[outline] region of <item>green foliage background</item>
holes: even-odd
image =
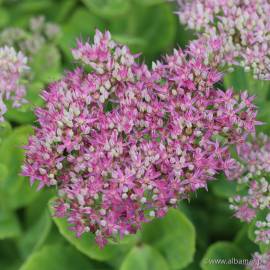
[[[208,265],[207,258],[237,258],[248,259],[257,248],[248,235],[248,227],[236,220],[228,207],[228,197],[234,193],[236,188],[234,183],[229,183],[221,176],[209,186],[209,191],[199,191],[190,202],[181,202],[177,209],[173,209],[163,218],[144,225],[142,231],[133,236],[126,237],[118,243],[110,242],[102,251],[98,248],[92,235],[85,235],[79,240],[69,230],[64,219],[51,218],[50,201],[54,195],[54,190],[43,190],[36,193],[36,186],[30,187],[29,180],[19,175],[24,156],[22,147],[33,130],[31,126],[36,124],[33,107],[43,104],[39,94],[48,82],[58,79],[63,71],[74,67],[69,48],[74,47],[76,38],[80,37],[84,38],[93,37],[95,29],[110,30],[115,40],[129,45],[133,52],[142,52],[141,60],[150,65],[152,61],[171,51],[176,46],[184,47],[194,35],[179,24],[177,17],[174,13],[176,5],[162,0],[15,0],[2,0],[0,6],[0,29],[11,26],[26,27],[31,16],[44,15],[48,21],[59,23],[63,35],[52,44],[43,47],[34,58],[31,67],[34,74],[34,80],[29,88],[28,95],[30,102],[19,110],[10,109],[7,115],[8,122],[1,124],[0,129],[0,270],[103,270],[107,269],[134,270],[194,270],[245,269],[240,265]],[[254,81],[249,74],[245,74],[241,69],[225,76],[223,87],[234,87],[238,90],[248,89],[257,96],[256,101],[260,109],[259,120],[269,122],[270,103],[269,98],[269,84]],[[265,125],[258,129],[268,132],[269,126]],[[46,59],[51,59],[48,66]]]

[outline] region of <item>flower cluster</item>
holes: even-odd
[[[265,270],[270,269],[270,253],[259,254],[257,251],[253,256],[251,265],[249,265],[249,268],[253,270]]]
[[[15,108],[26,102],[27,101],[23,98],[26,93],[25,83],[30,82],[33,78],[34,72],[26,72],[28,68],[27,63],[31,64],[34,57],[42,47],[53,42],[59,34],[59,27],[54,24],[45,22],[44,16],[36,17],[31,19],[27,30],[15,27],[5,28],[0,34],[0,77],[1,81],[0,86],[0,121],[4,120],[3,116],[7,109],[4,100],[12,100]],[[50,66],[51,56],[46,57],[48,66]]]
[[[3,46],[5,45],[14,47],[17,50],[21,51],[30,58],[30,61],[36,53],[46,44],[56,39],[60,33],[59,26],[53,23],[46,22],[43,16],[38,17],[34,17],[30,19],[29,26],[27,30],[20,28],[16,27],[12,27],[4,29],[0,34],[0,45]]]
[[[207,181],[211,180],[216,172],[224,171],[229,172],[236,164],[229,154],[228,145],[243,142],[246,134],[254,132],[256,109],[246,92],[236,96],[232,90],[222,91],[215,86],[221,77],[220,73],[204,64],[202,60],[180,50],[175,50],[174,54],[166,57],[163,62],[155,62],[151,71],[143,64],[138,64],[136,60],[137,55],[132,55],[128,48],[112,41],[109,32],[103,34],[97,31],[94,40],[94,44],[79,42],[73,53],[74,58],[80,62],[79,68],[66,74],[64,78],[49,85],[42,95],[45,101],[46,107],[37,109],[36,113],[40,127],[36,129],[35,135],[30,138],[26,150],[26,159],[23,169],[23,175],[30,177],[32,183],[38,179],[40,188],[47,186],[57,186],[58,196],[54,205],[56,216],[67,218],[77,236],[90,231],[95,233],[97,242],[101,247],[105,245],[108,239],[116,239],[116,237],[134,233],[140,228],[142,223],[165,215],[169,207],[176,205],[178,201],[188,196],[188,192],[207,187]]]
[[[218,53],[221,60],[221,64],[240,65],[244,67],[246,71],[253,70],[255,78],[266,80],[270,80],[270,56],[269,52],[270,44],[270,4],[268,0],[224,0],[178,0],[180,8],[179,15],[181,22],[190,28],[204,33],[204,38],[208,38],[218,40],[222,45]]]
[[[252,141],[241,145],[238,150],[242,165],[242,170],[238,170],[241,175],[238,178],[238,182],[240,187],[241,195],[238,195],[230,199],[231,207],[235,212],[235,216],[243,221],[250,222],[256,218],[255,231],[256,238],[255,242],[269,244],[270,242],[270,185],[269,181],[270,177],[270,140],[265,134],[260,134],[256,137],[254,136]]]
[[[28,69],[27,62],[27,58],[20,52],[17,53],[13,47],[9,47],[5,46],[0,48],[0,122],[4,121],[3,116],[7,109],[4,100],[11,100],[14,107],[18,107],[25,102],[24,96],[26,91],[23,83],[22,82],[23,77]]]

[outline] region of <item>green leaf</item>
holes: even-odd
[[[29,101],[29,110],[26,110],[26,114],[27,113],[30,111],[33,115],[33,112],[36,107],[37,106],[41,106],[43,103],[43,101],[41,97],[40,96],[42,89],[43,91],[44,85],[42,82],[38,81],[35,81],[31,83],[28,88],[27,93],[26,99]],[[21,110],[20,110],[21,112],[23,111]]]
[[[77,8],[73,13],[70,19],[63,27],[63,33],[59,41],[59,44],[65,55],[69,61],[72,61],[71,49],[75,47],[76,43],[76,39],[81,38],[85,39],[91,37],[92,39],[96,28],[103,30],[105,29],[105,25],[103,21],[95,15],[91,13],[87,9],[83,8]]]
[[[190,220],[195,227],[196,231],[196,248],[198,249],[205,250],[207,247],[209,243],[209,228],[208,223],[209,225],[209,219],[205,212],[205,210],[201,207],[192,207],[189,202],[183,201],[181,201],[179,206],[179,210],[183,212]]]
[[[73,248],[71,246],[57,245],[49,245],[44,247],[40,250],[33,253],[29,258],[22,266],[19,270],[79,270],[98,270],[102,268],[96,268],[95,264],[93,263]]]
[[[3,164],[0,163],[0,173],[1,171],[0,176],[0,189],[4,184],[4,180],[7,176],[8,175],[8,171],[7,167]]]
[[[60,54],[58,50],[55,46],[51,45],[46,45],[41,48],[34,57],[32,62],[31,63],[31,67],[35,76],[36,80],[38,80],[46,83],[57,80],[60,78],[60,74],[61,58]]]
[[[228,242],[218,242],[211,245],[206,252],[206,253],[203,258],[200,265],[203,270],[237,270],[244,269],[244,265],[243,260],[247,260],[249,258],[245,258],[242,253],[240,249],[235,244]],[[243,263],[238,263],[237,260],[241,261]]]
[[[0,10],[0,27],[2,27],[6,26],[9,22],[10,18],[9,14],[7,10],[1,7]]]
[[[147,40],[147,46],[144,51],[151,54],[165,50],[166,51],[170,51],[174,45],[174,42],[176,30],[176,19],[172,9],[168,4],[164,4],[160,5],[147,8],[138,10],[137,16],[139,13],[139,18],[137,17],[138,22],[136,27],[138,35],[142,34],[141,38]],[[160,19],[153,20],[149,23],[149,18],[159,18]]]
[[[256,127],[256,131],[259,132],[263,132],[267,134],[270,134],[270,121],[269,117],[270,113],[270,102],[268,101],[263,101],[259,103],[258,104],[258,109],[259,107],[258,113],[257,120],[262,122],[263,124]]]
[[[43,100],[40,96],[41,90],[42,90],[44,85],[39,81],[40,82],[36,81],[35,82],[31,82],[31,84],[27,86],[27,91],[26,100],[29,102],[25,104],[18,108],[13,108],[11,102],[8,102],[8,110],[5,116],[8,120],[16,122],[22,124],[28,124],[32,123],[35,119],[34,109],[38,106],[40,106],[43,104]]]
[[[209,232],[213,238],[217,238],[221,235],[226,238],[229,239],[235,235],[239,230],[241,228],[241,224],[238,219],[232,217],[233,214],[231,209],[229,209],[228,202],[227,200],[223,201],[224,200],[219,200],[215,197],[211,199],[213,200],[209,200],[208,205],[205,206],[207,210],[208,214],[208,219],[211,219],[211,222],[208,223],[208,226]],[[227,229],[230,228],[229,230]]]
[[[15,7],[14,8],[17,12],[24,13],[32,13],[45,11],[52,6],[53,2],[50,0],[41,0],[37,1],[33,0],[28,0],[24,1],[19,1],[19,3],[16,3]]]
[[[121,266],[120,270],[138,270],[136,269],[145,270],[165,270],[169,269],[168,265],[160,253],[153,248],[147,245],[141,245],[143,246],[138,246],[134,247],[126,257],[123,262]]]
[[[248,226],[247,224],[243,226],[237,234],[234,240],[234,242],[237,246],[241,247],[242,251],[245,252],[245,255],[249,256],[254,253],[257,249],[257,247],[248,237]]]
[[[210,183],[210,187],[215,195],[222,198],[226,198],[226,199],[234,195],[235,195],[236,191],[237,183],[236,181],[229,181],[224,174],[221,174],[217,179],[217,180]]]
[[[186,217],[186,216],[179,211],[175,209],[170,209],[168,213],[164,218],[160,219],[155,219],[150,223],[144,224],[142,232],[142,240],[156,248],[166,259],[171,269],[181,269],[188,265],[188,264],[192,262],[195,251],[195,231],[194,227],[190,221]]]
[[[144,40],[144,43],[138,44],[137,48],[133,48],[138,52],[142,52],[144,53],[143,57],[148,56],[150,57],[158,53],[165,51],[170,51],[174,45],[174,41],[176,32],[176,19],[174,15],[171,7],[167,4],[162,4],[160,5],[152,6],[143,8],[138,6],[134,6],[130,12],[128,18],[126,16],[117,18],[110,21],[109,28],[113,35],[114,36],[120,35],[135,39],[140,39]],[[157,19],[149,20],[149,18],[159,18]]]
[[[67,0],[62,0],[59,4],[59,10],[56,15],[57,21],[60,22],[64,21],[68,16],[70,14],[71,14],[75,7],[77,3],[76,4],[76,0],[72,0],[66,1]]]
[[[190,41],[196,39],[197,39],[197,33],[194,31],[189,29],[184,25],[180,24],[182,23],[177,22],[178,25],[177,30],[176,37],[177,45],[178,43],[180,47],[183,48],[187,47]]]
[[[135,0],[136,3],[142,6],[150,6],[160,4],[165,2],[165,0]]]
[[[24,221],[23,225],[26,227],[31,227],[31,225],[32,225],[44,215],[44,212],[48,210],[48,202],[54,195],[55,197],[54,190],[52,189],[44,189],[40,191],[39,190],[39,195],[30,205],[29,204],[25,210]]]
[[[105,18],[109,18],[119,16],[125,14],[129,11],[130,7],[130,0],[82,0],[82,1],[88,9],[92,11],[96,14],[100,16]]]
[[[58,229],[54,222],[53,224],[52,222],[52,226],[50,231],[45,241],[42,246],[48,245],[61,244],[66,245],[67,243],[69,244],[64,237],[60,234]]]
[[[12,133],[4,140],[0,146],[0,163],[8,168],[8,175],[4,178],[0,187],[0,203],[3,207],[15,209],[25,206],[32,202],[32,200],[38,196],[38,193],[32,188],[30,186],[28,178],[24,177],[20,175],[21,171],[21,167],[24,159],[24,150],[21,148],[27,143],[28,137],[33,131],[30,126],[21,126],[21,127],[14,129]]]
[[[262,101],[266,99],[270,89],[270,83],[267,81],[258,80],[254,79],[252,73],[250,73],[244,72],[243,68],[237,67],[236,67],[234,71],[230,73],[227,73],[224,78],[224,84],[225,88],[230,88],[232,87],[238,92],[247,90],[251,95],[255,95],[256,97],[256,102],[258,102]]]
[[[45,241],[50,231],[52,223],[48,213],[47,208],[46,210],[40,218],[25,232],[24,233],[18,243],[19,249],[22,257],[25,258],[35,250],[36,250],[42,246],[42,245]]]
[[[0,269],[3,270],[18,270],[21,264],[21,260],[18,252],[16,246],[15,241],[10,240],[12,239],[7,239],[5,240],[1,240],[0,243]]]
[[[0,145],[2,141],[2,140],[10,134],[12,130],[11,125],[10,126],[9,122],[5,121],[6,122],[1,122],[0,125]]]
[[[20,170],[19,166],[21,165],[21,161],[23,161],[24,156],[22,147],[26,144],[28,140],[28,136],[32,134],[33,130],[31,126],[21,126],[21,127],[14,129],[10,135],[5,139],[0,147],[0,162],[7,165],[11,165],[13,166],[9,166],[9,177],[12,178],[15,176],[17,176]]]
[[[9,103],[7,107],[8,107],[7,113],[5,115],[6,119],[7,119],[10,121],[15,122],[21,124],[28,124],[32,123],[35,119],[35,117],[32,106],[31,104],[25,104],[18,108],[13,108],[11,104],[11,103],[7,102]]]
[[[19,236],[21,231],[19,223],[16,216],[14,212],[4,210],[0,208],[0,240],[8,238],[18,237]]]
[[[135,53],[137,52],[138,54],[139,49],[137,48],[142,48],[146,46],[147,46],[146,41],[147,40],[142,39],[142,38],[125,35],[121,35],[115,34],[114,36],[113,34],[113,39],[117,42],[121,43],[119,44],[124,44],[128,46],[131,51]]]
[[[131,238],[130,241],[125,241],[118,243],[110,242],[102,249],[95,243],[94,235],[90,233],[84,234],[79,238],[75,236],[75,233],[69,230],[70,224],[68,224],[65,218],[59,218],[53,217],[53,219],[58,228],[60,233],[64,238],[81,252],[87,256],[93,259],[100,261],[107,261],[121,258],[124,254],[128,252],[132,245],[134,244],[135,238]],[[49,201],[49,208],[53,216],[53,209],[52,205],[54,200]]]
[[[11,26],[23,27],[24,28],[28,27],[29,23],[29,21],[33,16],[46,15],[45,13],[53,7],[53,1],[51,0],[38,0],[40,1],[32,0],[15,1],[17,0],[13,1],[5,1],[5,4],[7,4],[9,15],[11,19],[9,21],[8,25]]]

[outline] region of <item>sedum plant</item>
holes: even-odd
[[[270,188],[269,177],[270,169],[269,165],[270,155],[270,141],[268,136],[262,133],[253,137],[251,141],[247,141],[246,143],[240,146],[238,150],[240,159],[239,168],[235,174],[238,184],[238,194],[230,198],[230,208],[235,211],[235,216],[241,220],[248,223],[252,223],[250,226],[250,235],[255,242],[262,247],[263,251],[261,256],[257,251],[254,255],[252,269],[267,269],[270,264],[270,202]]]
[[[270,39],[269,34],[270,20],[269,16],[270,8],[270,4],[268,0],[217,0],[189,1],[191,0],[178,0],[179,6],[179,15],[180,21],[188,27],[202,33],[204,42],[209,42],[204,40],[210,40],[211,47],[215,49],[217,43],[219,43],[218,56],[221,65],[227,65],[231,66],[235,65],[242,66],[247,71],[252,70],[255,78],[262,80],[270,80],[270,57],[269,53]]]
[[[3,115],[7,112],[7,108],[4,102],[6,100],[11,100],[13,107],[18,107],[27,101],[24,98],[26,93],[26,89],[23,80],[29,68],[27,64],[27,57],[21,52],[16,52],[13,47],[3,46],[5,47],[0,47],[0,122],[4,122],[4,117]]]
[[[39,97],[39,93],[44,84],[59,76],[60,62],[60,54],[56,44],[57,39],[60,35],[60,29],[58,25],[46,21],[44,16],[39,16],[29,18],[29,24],[26,28],[18,27],[5,27],[0,33],[0,45],[3,49],[3,57],[9,54],[11,58],[6,60],[11,64],[16,62],[17,69],[6,66],[4,60],[2,61],[3,69],[3,84],[2,91],[12,91],[18,93],[22,102],[19,110],[14,110],[9,102],[4,107],[2,102],[1,110],[2,114],[7,111],[6,118],[9,120],[21,123],[33,121],[34,117],[32,112],[35,106],[42,104],[42,100]],[[5,80],[13,84],[8,86]],[[10,73],[9,77],[4,73]],[[6,100],[9,95],[5,95]],[[30,72],[26,72],[28,68]],[[4,92],[2,95],[4,100]]]
[[[2,0],[0,10],[0,47],[4,55],[0,67],[2,86],[0,102],[0,245],[0,269],[18,269],[22,270],[45,269],[70,270],[79,269],[162,270],[199,269],[199,260],[202,270],[241,269],[243,262],[253,258],[247,267],[256,270],[270,269],[269,238],[269,190],[268,167],[269,138],[264,135],[254,136],[258,109],[253,104],[259,105],[259,120],[268,122],[269,109],[269,49],[269,1],[262,0],[246,1],[195,1],[179,0],[181,21],[199,33],[198,39],[190,41],[185,49],[176,49],[170,53],[177,42],[184,46],[192,36],[177,21],[172,12],[176,8],[164,0],[109,0],[58,1],[46,0],[9,1]],[[78,41],[71,54],[69,49],[75,46],[75,37],[85,38],[94,34],[95,28],[111,30],[104,33],[97,31],[93,41]],[[35,17],[39,12],[61,25],[64,34],[59,38],[59,25],[46,22],[43,16]],[[27,60],[23,69],[16,65],[19,54]],[[170,54],[154,62],[151,68],[146,65],[166,52]],[[230,217],[232,212],[228,207],[228,196],[234,215],[244,223]],[[257,94],[256,100],[241,89]],[[256,128],[270,133],[266,125]],[[23,177],[19,172],[23,162]],[[27,183],[28,176],[34,188]],[[196,195],[196,200],[186,201]],[[235,67],[235,73],[227,73]],[[141,50],[143,54],[132,54]],[[12,105],[21,107],[13,110]]]
[[[136,61],[137,55],[132,55],[127,47],[116,43],[112,40],[109,32],[102,33],[97,31],[92,44],[79,41],[76,48],[72,50],[73,56],[79,63],[76,69],[67,73],[62,79],[50,84],[42,94],[46,107],[35,109],[39,124],[26,147],[26,157],[22,175],[30,177],[32,185],[38,179],[39,188],[55,186],[59,195],[54,204],[55,216],[66,217],[77,237],[90,231],[95,234],[98,245],[102,247],[111,239],[134,233],[154,217],[163,217],[167,212],[169,207],[173,207],[190,193],[200,188],[207,188],[207,182],[211,180],[217,172],[224,172],[228,174],[237,163],[230,155],[229,146],[243,143],[246,134],[254,132],[256,112],[256,108],[252,103],[253,97],[249,97],[245,92],[236,97],[231,89],[224,91],[220,90],[215,86],[222,76],[217,70],[204,64],[202,57],[180,49],[169,55],[161,62],[154,63],[152,70]]]
[[[22,28],[18,27],[7,27],[1,31],[0,36],[0,44],[3,45],[12,46],[21,51],[28,56],[31,62],[35,56],[46,44],[53,43],[56,38],[60,35],[60,29],[58,25],[50,22],[46,22],[45,17],[43,16],[36,16],[38,17],[33,17],[29,20],[29,24],[27,29]]]
[[[268,253],[261,254],[257,252],[253,255],[251,266],[250,266],[252,270],[265,270],[269,269],[270,265],[270,255],[269,251]]]

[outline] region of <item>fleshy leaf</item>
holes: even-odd
[[[125,14],[129,11],[130,7],[130,0],[82,0],[82,1],[85,5],[87,7],[96,14],[100,16],[105,18],[109,18]]]
[[[257,249],[257,247],[248,237],[248,224],[247,224],[243,226],[237,234],[234,240],[234,242],[237,246],[241,247],[243,252],[247,255],[253,254]]]
[[[61,58],[60,54],[58,50],[55,46],[50,46],[46,45],[48,46],[43,46],[37,53],[34,58],[32,64],[31,62],[31,67],[35,76],[36,79],[38,80],[46,83],[57,80],[60,78],[60,70]]]
[[[9,22],[10,18],[9,14],[7,10],[1,7],[0,10],[0,27],[6,26]]]
[[[235,195],[237,185],[236,181],[229,181],[224,175],[220,175],[217,179],[217,180],[210,183],[210,186],[216,196],[223,198],[228,198],[231,196]]]
[[[23,234],[21,239],[20,239],[18,244],[21,255],[25,258],[35,250],[42,246],[42,245],[46,239],[50,231],[51,227],[51,220],[48,213],[47,208],[46,210],[42,216]]]
[[[59,41],[60,46],[68,60],[72,62],[72,55],[70,50],[75,47],[77,38],[86,38],[92,36],[97,28],[101,30],[106,29],[103,21],[95,15],[91,13],[91,12],[84,8],[77,8],[73,13],[71,17],[68,21],[63,27],[63,33]]]
[[[11,211],[0,209],[0,240],[8,238],[18,237],[19,236],[21,231],[19,223],[17,218],[15,214]]]
[[[10,122],[4,121],[6,122],[1,122],[0,125],[0,145],[1,143],[5,137],[6,137],[11,133],[12,129],[10,124],[8,123]]]
[[[32,123],[35,119],[34,111],[34,107],[42,105],[43,100],[40,96],[40,93],[43,87],[43,83],[36,81],[30,84],[27,90],[27,94],[26,97],[27,103],[18,108],[13,108],[9,101],[8,104],[8,110],[5,116],[8,120],[18,123],[23,124],[28,124]]]
[[[22,163],[24,159],[24,152],[22,147],[27,143],[28,137],[33,131],[30,126],[21,126],[21,127],[14,129],[12,133],[4,140],[0,146],[0,163],[8,168],[8,175],[4,178],[0,187],[0,203],[3,207],[15,209],[29,204],[32,200],[38,196],[38,194],[35,189],[31,187],[27,178],[20,175]]]
[[[247,260],[250,258],[245,258],[240,248],[234,244],[229,242],[218,242],[211,245],[206,252],[202,260],[200,265],[203,270],[237,270],[244,269],[244,263],[240,264],[242,263],[237,263],[237,260],[241,260],[241,262],[243,262],[243,260]]]
[[[160,4],[165,2],[165,0],[135,0],[135,2],[142,6],[150,6]]]
[[[244,71],[243,68],[237,67],[236,67],[234,71],[230,73],[227,73],[224,78],[224,82],[225,88],[229,88],[233,87],[238,92],[247,90],[249,93],[256,96],[256,101],[258,102],[266,99],[270,89],[270,85],[269,81],[265,81],[259,80],[254,79],[252,74]]]
[[[168,213],[164,218],[160,219],[155,219],[150,223],[144,225],[142,232],[142,240],[152,246],[156,248],[166,259],[169,265],[170,269],[181,269],[185,267],[192,262],[195,251],[195,230],[192,224],[183,213],[178,210],[174,209],[170,209]]]
[[[175,37],[176,31],[176,18],[174,17],[172,8],[166,4],[157,5],[143,8],[135,5],[129,13],[128,20],[126,16],[117,18],[110,21],[110,30],[114,36],[121,35],[127,36],[131,38],[140,39],[144,40],[144,43],[138,44],[137,48],[137,52],[144,52],[143,56],[146,56],[149,61],[149,57],[153,55],[162,51],[169,51],[173,45]],[[157,20],[148,20],[152,17],[155,18],[160,18]]]
[[[0,243],[0,269],[3,270],[18,270],[22,262],[18,253],[17,248],[15,243],[16,242],[9,239],[5,239],[7,240],[1,240]]]
[[[79,270],[100,270],[105,268],[99,267],[94,263],[93,263],[73,248],[70,246],[55,244],[57,245],[49,245],[45,246],[40,250],[33,253],[29,258],[22,266],[19,270]]]
[[[143,244],[142,246],[138,246],[134,247],[126,257],[123,262],[121,266],[120,270],[138,270],[136,269],[145,270],[165,270],[169,269],[169,268],[167,263],[163,257],[158,251],[151,247]]]

